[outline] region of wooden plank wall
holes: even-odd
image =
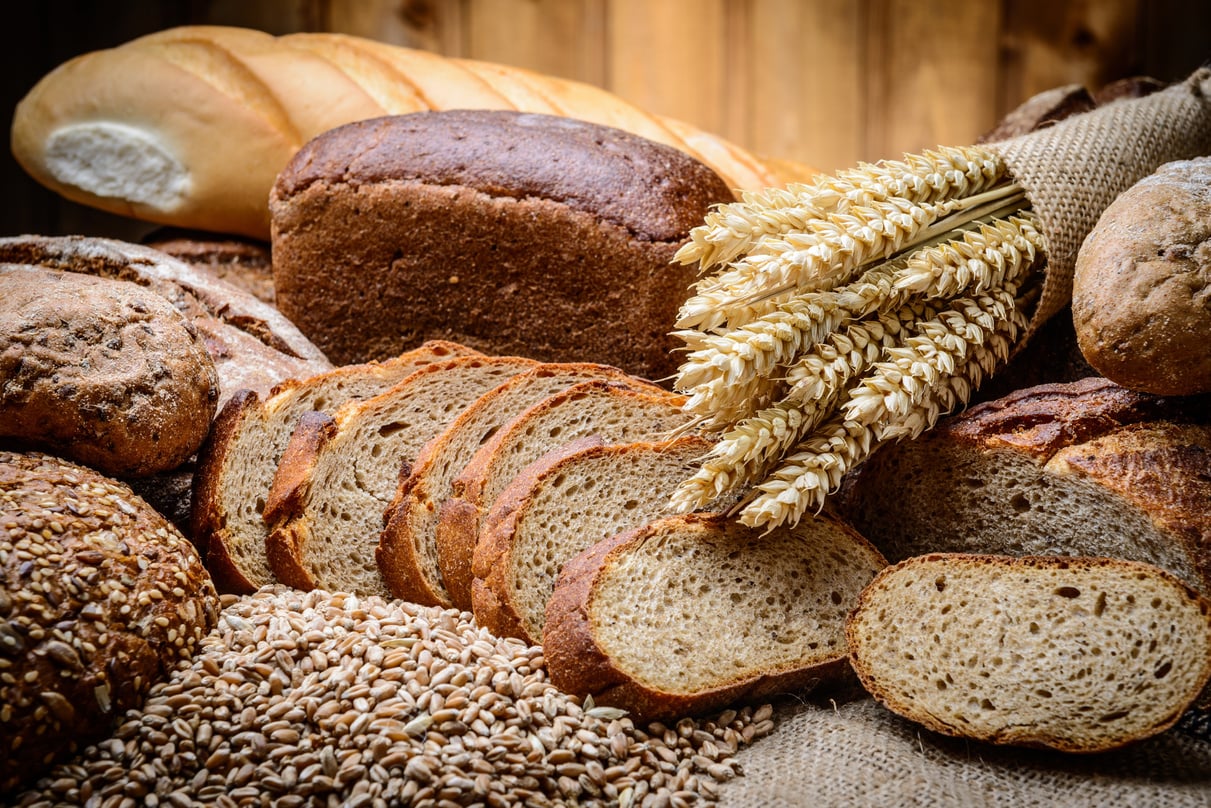
[[[4,70],[6,112],[39,76],[75,53],[116,44],[156,28],[189,23],[242,25],[279,33],[303,30],[338,31],[458,56],[516,65],[603,86],[651,112],[677,117],[729,138],[762,155],[796,160],[827,171],[937,145],[969,143],[1013,106],[1038,91],[1074,81],[1095,88],[1118,77],[1147,74],[1168,80],[1182,78],[1211,56],[1211,3],[1188,0],[193,0],[125,0],[118,14],[67,0],[48,0],[35,4],[14,4],[6,11],[29,36],[24,46],[34,52]],[[5,215],[3,228],[49,232],[83,228],[98,221],[44,197],[31,199],[17,215]],[[38,197],[8,160],[0,182]]]

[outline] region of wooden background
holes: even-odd
[[[3,57],[3,110],[10,120],[14,104],[44,73],[75,54],[114,45],[159,28],[192,23],[242,25],[280,34],[302,30],[340,31],[453,55],[517,65],[600,85],[655,113],[677,117],[723,135],[760,154],[797,160],[827,171],[937,145],[969,143],[1017,103],[1043,89],[1078,81],[1093,90],[1112,80],[1136,74],[1176,81],[1211,58],[1211,3],[1204,0],[585,0],[129,0],[107,2],[45,1],[6,5],[10,36]],[[0,233],[84,233],[136,239],[152,228],[73,205],[36,186],[6,154],[0,172],[5,201]]]

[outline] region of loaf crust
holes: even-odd
[[[1073,316],[1080,348],[1094,369],[1123,386],[1164,395],[1187,395],[1211,391],[1211,352],[1207,348],[1211,335],[1211,157],[1168,163],[1123,193],[1108,207],[1086,239],[1078,255],[1073,282]]]
[[[1098,376],[1070,384],[1040,385],[976,407],[946,421],[922,438],[883,449],[847,479],[837,503],[840,510],[894,562],[933,551],[1033,555],[1057,554],[1120,557],[1162,566],[1202,592],[1211,592],[1211,435],[1211,407],[1206,397],[1166,398],[1128,390]]]
[[[216,369],[196,329],[162,298],[132,283],[36,267],[0,264],[0,378],[5,379],[0,395],[0,437],[46,448],[115,476],[144,476],[177,467],[194,453],[207,435],[219,393]]]
[[[659,520],[598,542],[564,565],[547,608],[543,646],[553,684],[567,692],[592,696],[596,703],[623,707],[638,721],[707,713],[737,702],[805,692],[824,682],[837,682],[849,672],[843,620],[863,587],[885,563],[877,551],[855,532],[827,515],[811,518],[770,538],[716,514],[691,514]],[[705,555],[710,566],[744,554],[759,545],[782,546],[778,563],[791,566],[812,553],[804,545],[829,548],[821,551],[843,555],[852,568],[854,581],[826,578],[806,563],[800,579],[805,590],[802,602],[783,604],[788,613],[776,624],[751,626],[752,642],[772,642],[766,638],[791,624],[799,628],[814,624],[813,648],[800,635],[782,638],[802,652],[794,659],[790,653],[764,670],[727,673],[728,651],[743,656],[739,641],[721,625],[695,622],[694,604],[676,600],[667,606],[666,623],[688,623],[699,636],[719,638],[718,657],[708,660],[718,671],[709,683],[676,690],[656,674],[619,661],[603,641],[596,625],[616,619],[609,606],[595,603],[605,575],[621,556],[639,552],[645,543],[677,540]],[[782,571],[753,562],[745,571],[752,579],[735,578],[733,586],[759,591]],[[670,577],[691,576],[698,571],[687,558],[683,572],[671,561]],[[705,665],[707,660],[687,659],[685,665]],[[722,598],[734,593],[711,592],[709,597]],[[811,616],[805,620],[795,619],[805,611]],[[747,593],[735,593],[739,604]],[[652,640],[636,637],[636,643]]]
[[[280,311],[246,291],[219,278],[201,266],[189,265],[151,247],[114,240],[80,236],[20,236],[0,239],[0,262],[27,264],[137,283],[166,300],[195,326],[215,365],[219,379],[218,408],[238,389],[253,389],[264,397],[277,384],[290,378],[306,378],[332,369],[331,363]]]
[[[267,242],[244,238],[211,234],[203,231],[190,231],[171,228],[165,228],[154,232],[143,239],[143,244],[188,264],[200,267],[224,281],[240,288],[269,305],[275,304],[270,246]]]
[[[142,702],[149,689],[189,655],[217,620],[218,597],[194,549],[173,527],[122,484],[83,467],[40,453],[19,454],[0,450],[0,657],[5,675],[0,681],[0,792],[13,794],[19,783],[31,781],[54,761],[106,736],[114,719]]]
[[[551,116],[492,111],[455,111],[392,117],[351,124],[320,136],[303,148],[280,175],[272,193],[274,271],[279,307],[336,362],[362,361],[396,353],[425,339],[450,339],[489,353],[524,355],[545,362],[586,361],[613,365],[644,378],[662,378],[675,370],[671,324],[695,273],[692,267],[669,266],[674,252],[715,203],[731,200],[731,191],[710,169],[675,150],[616,130]],[[357,317],[360,328],[347,328],[348,318]]]

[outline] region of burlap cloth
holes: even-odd
[[[1070,302],[1074,269],[1078,250],[1104,210],[1117,196],[1166,162],[1211,154],[1211,69],[1202,68],[1180,83],[1142,98],[1120,100],[1023,136],[982,146],[1000,154],[1041,219],[1041,228],[1048,241],[1047,264],[1041,297],[1027,333],[1027,339],[1040,325]]]
[[[929,732],[889,712],[867,697],[836,704],[790,701],[776,710],[777,730],[739,755],[746,774],[721,788],[720,804],[729,808],[864,806],[1057,806],[1190,808],[1211,808],[1211,738],[1178,728],[1119,751],[1087,756],[1008,748],[947,738]],[[1026,193],[1049,241],[1042,292],[1027,336],[1070,302],[1076,253],[1104,210],[1118,195],[1165,162],[1211,154],[1211,69],[1200,69],[1183,82],[1144,98],[1119,101],[1018,138],[983,145],[1000,153]]]

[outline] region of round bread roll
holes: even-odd
[[[38,267],[0,264],[0,390],[0,435],[45,448],[114,476],[142,476],[178,467],[197,450],[208,433],[220,390],[215,366],[196,328],[160,296],[134,283]]]
[[[113,718],[140,704],[150,687],[186,658],[215,624],[220,602],[193,546],[127,487],[86,468],[43,454],[0,451],[0,794],[32,780],[54,762],[108,733]]]
[[[1079,346],[1087,361],[1101,374],[1127,388],[1163,395],[1186,395],[1211,391],[1211,157],[1167,163],[1122,194],[1106,210],[1080,249],[1075,269],[1072,312]]]

